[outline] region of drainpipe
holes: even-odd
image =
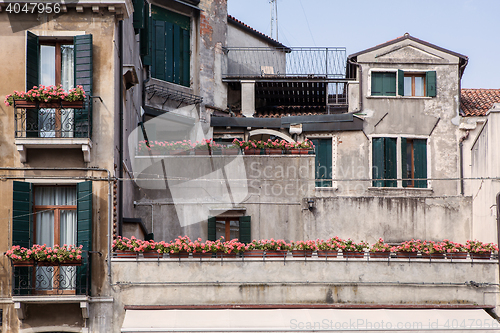
[[[464,141],[468,138],[469,134],[469,130],[466,135],[462,137],[459,141],[459,149],[460,169],[460,193],[463,197],[464,193],[464,181],[463,162],[463,141]]]
[[[500,244],[500,191],[496,196],[496,210],[497,228],[497,244]],[[499,282],[500,280],[500,259],[499,261]]]
[[[356,62],[349,58],[348,57],[348,62],[353,65],[358,67],[359,73],[359,84],[359,111],[356,112],[361,112],[363,108],[362,88],[362,68],[360,64]]]
[[[119,61],[118,77],[119,89],[119,152],[118,175],[118,234],[122,237],[123,217],[123,86],[122,82],[123,60],[123,20],[118,21],[118,39]]]

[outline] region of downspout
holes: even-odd
[[[459,149],[460,177],[460,193],[463,197],[464,193],[464,175],[463,168],[464,170],[463,161],[463,141],[465,141],[469,136],[469,131],[467,131],[466,135],[460,138],[459,143]]]
[[[357,66],[359,75],[359,98],[359,110],[355,112],[361,112],[363,108],[362,88],[362,68],[360,64],[350,58],[348,58],[348,62],[353,65],[356,66]]]
[[[123,85],[122,81],[123,61],[123,20],[118,21],[118,39],[119,61],[118,79],[119,87],[119,151],[118,174],[118,235],[122,236],[123,218],[123,161],[123,94]]]

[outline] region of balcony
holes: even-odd
[[[27,160],[27,148],[77,148],[82,150],[85,162],[90,162],[90,150],[92,146],[91,135],[92,114],[90,110],[84,106],[81,102],[77,105],[71,107],[58,103],[44,103],[36,104],[23,101],[15,101],[15,115],[14,119],[15,137],[15,143],[20,154],[20,159],[24,164]]]
[[[23,264],[22,266],[13,266],[12,296],[34,296],[71,295],[83,295],[88,296],[90,291],[89,278],[89,267],[87,258],[83,258],[82,262],[76,263],[59,263],[35,262]]]

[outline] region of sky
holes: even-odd
[[[348,55],[353,54],[404,35],[406,33],[420,39],[457,53],[467,56],[469,60],[462,79],[462,88],[483,88],[500,89],[500,0],[320,0],[277,0],[278,14],[278,41],[287,46],[296,47],[314,46],[321,47],[346,47]],[[228,0],[228,14],[266,35],[271,36],[271,6],[268,0]],[[272,38],[276,39],[275,31]]]

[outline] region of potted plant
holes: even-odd
[[[263,257],[264,255],[264,247],[261,243],[260,241],[254,240],[252,242],[245,245],[243,255],[245,257]]]
[[[364,256],[365,249],[369,248],[368,247],[368,243],[362,241],[358,243],[354,242],[353,240],[349,238],[349,239],[343,241],[341,245],[342,252],[344,257],[347,258],[363,258]]]
[[[284,142],[286,141],[277,139],[273,141],[270,139],[269,138],[267,142],[265,142],[265,150],[266,154],[273,155],[281,155],[284,144]]]
[[[292,250],[292,256],[295,257],[312,257],[313,252],[317,250],[316,242],[313,240],[309,240],[305,241],[300,241],[292,242],[291,246]]]
[[[34,263],[34,257],[31,249],[29,249],[22,247],[18,245],[14,245],[16,246],[12,246],[9,250],[4,253],[9,259],[11,259],[13,265],[16,266],[32,266]]]
[[[173,241],[170,242],[169,250],[169,254],[170,258],[188,258],[190,253],[192,252],[192,246],[194,245],[193,243],[188,236],[179,236],[178,238]]]
[[[311,140],[305,139],[304,141],[300,142],[296,142],[290,145],[288,145],[288,149],[289,149],[291,154],[309,154],[310,152],[314,152],[313,150],[314,146]]]
[[[339,250],[344,241],[337,236],[331,238],[326,241],[322,240],[316,240],[317,251],[318,257],[332,258],[336,258]]]
[[[194,146],[194,151],[195,155],[210,155],[212,147],[211,148],[212,142],[212,140],[210,139],[203,139],[201,142],[197,140]]]
[[[261,240],[260,241],[262,247],[265,252],[265,257],[277,257],[282,258],[286,257],[287,253],[291,248],[291,244],[287,243],[283,240],[275,240],[272,238],[268,240],[267,239]]]
[[[445,251],[446,251],[442,243],[443,242],[425,241],[424,241],[420,249],[421,254],[422,258],[429,259],[444,259],[445,255]]]
[[[453,260],[454,259],[467,259],[467,249],[464,244],[453,242],[447,239],[446,239],[444,240],[443,240],[442,244],[445,249],[446,253],[446,257]]]
[[[238,155],[241,150],[240,146],[236,144],[233,143],[233,144],[226,146],[222,147],[222,154],[225,155]]]
[[[413,239],[411,240],[402,242],[400,245],[392,247],[391,250],[392,252],[396,252],[397,257],[400,258],[416,258],[418,253],[421,249],[422,243],[419,239],[415,240]]]
[[[183,141],[178,141],[166,142],[165,144],[165,148],[169,155],[188,155],[193,146],[190,140],[181,140]]]
[[[211,258],[212,256],[216,251],[215,247],[211,244],[214,242],[208,241],[204,242],[203,243],[201,238],[199,238],[193,242],[192,250],[192,254],[193,258]]]
[[[384,242],[383,238],[379,238],[376,243],[373,244],[370,249],[370,257],[373,258],[389,258],[391,252],[391,248],[390,245]]]
[[[472,260],[473,259],[481,259],[485,260],[490,259],[492,252],[497,251],[498,253],[498,247],[496,244],[492,243],[485,243],[475,240],[473,241],[468,239],[465,246],[470,254]]]
[[[20,108],[83,108],[84,100],[86,96],[83,87],[79,85],[75,88],[71,89],[67,92],[65,92],[61,85],[55,86],[56,85],[46,86],[41,85],[39,86],[35,86],[27,92],[20,91],[15,91],[11,94],[7,95],[4,102],[7,106],[13,105]]]

